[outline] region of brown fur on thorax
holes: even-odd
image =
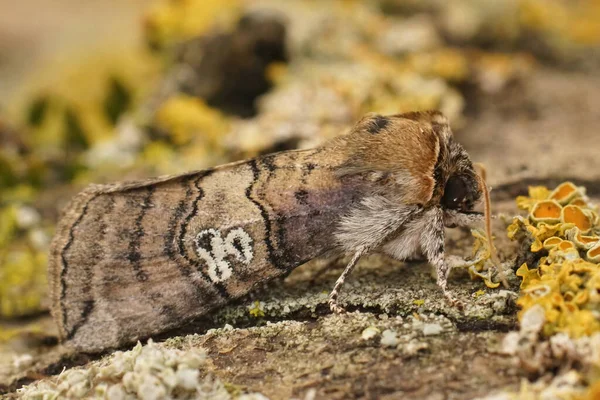
[[[370,114],[362,118],[349,134],[340,139],[344,144],[340,147],[347,157],[347,161],[340,170],[340,174],[353,174],[369,172],[376,172],[396,178],[397,191],[403,203],[424,205],[431,201],[435,185],[434,172],[442,143],[448,140],[449,130],[445,117],[439,112],[426,112],[392,115],[386,117]]]

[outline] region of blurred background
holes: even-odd
[[[54,329],[47,313],[45,270],[46,254],[59,213],[71,196],[90,182],[100,183],[188,171],[275,151],[313,146],[344,132],[366,112],[393,113],[435,108],[449,116],[456,136],[466,146],[474,159],[486,163],[492,184],[545,176],[597,178],[600,116],[600,0],[383,0],[363,1],[341,0],[89,0],[83,1],[0,0],[0,375],[9,374],[31,363],[31,359],[17,357],[26,350],[30,355],[46,344]]]

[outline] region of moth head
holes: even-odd
[[[462,211],[468,211],[472,210],[476,202],[480,199],[481,193],[478,187],[478,182],[473,180],[472,176],[466,175],[460,175],[453,175],[445,182],[444,193],[441,202],[442,206],[447,209]]]
[[[449,158],[445,161],[439,160],[445,164],[445,170],[437,178],[437,185],[442,188],[440,204],[443,208],[463,212],[471,211],[482,196],[482,191],[477,174],[467,153],[462,146],[450,137],[446,143],[446,152],[443,151],[442,157]]]

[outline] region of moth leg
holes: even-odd
[[[437,275],[437,284],[442,290],[446,298],[450,304],[459,308],[463,308],[463,304],[451,294],[447,287],[448,277],[451,269],[449,264],[445,259],[445,249],[444,220],[441,212],[434,212],[431,218],[431,223],[423,231],[421,235],[421,242],[422,250],[430,264],[435,267]]]
[[[342,307],[338,305],[337,301],[339,293],[340,288],[344,283],[346,278],[351,272],[357,263],[358,259],[363,255],[363,251],[357,251],[354,255],[342,273],[337,280],[332,291],[331,292],[329,298],[329,306],[331,311],[335,313],[340,313],[345,311]]]

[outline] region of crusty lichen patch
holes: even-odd
[[[480,229],[472,229],[471,233],[475,240],[473,245],[471,259],[464,261],[457,261],[456,267],[461,267],[466,268],[470,276],[473,280],[481,279],[489,289],[494,289],[500,287],[500,282],[496,281],[501,276],[508,278],[512,281],[514,280],[514,274],[511,269],[512,260],[508,260],[497,267],[493,264],[490,246],[488,239],[484,231]],[[503,269],[498,272],[498,267]]]
[[[514,326],[514,299],[517,294],[507,290],[495,290],[481,291],[486,287],[479,281],[469,281],[464,272],[458,270],[451,280],[451,289],[466,306],[462,311],[447,303],[432,274],[431,267],[426,263],[403,264],[381,255],[372,255],[360,261],[357,268],[342,289],[339,300],[341,305],[349,311],[364,311],[388,314],[407,318],[415,313],[433,313],[474,326],[494,325],[509,328]],[[218,310],[211,317],[212,322],[220,325],[229,324],[240,326],[263,324],[269,321],[278,321],[286,319],[314,319],[330,313],[328,306],[328,294],[342,270],[331,264],[325,273],[314,279],[315,271],[323,267],[324,260],[315,260],[315,262],[297,269],[283,282],[274,283],[265,290],[252,294],[250,299]]]
[[[600,331],[600,262],[596,254],[596,249],[600,248],[600,220],[596,208],[585,195],[585,189],[569,182],[565,182],[552,191],[544,187],[532,187],[528,196],[518,197],[517,202],[519,207],[528,211],[527,217],[516,217],[508,229],[510,238],[531,241],[530,252],[535,254],[539,260],[536,265],[522,264],[517,271],[517,276],[521,277],[521,295],[517,302],[523,308],[519,315],[521,319],[526,311],[535,305],[543,307],[545,314],[544,334],[548,336],[558,332],[564,332],[573,337],[580,337]]]
[[[522,370],[533,376],[543,375],[550,371],[558,372],[555,376],[551,374],[533,384],[523,381],[519,392],[505,392],[491,396],[486,399],[537,399],[558,398],[568,400],[597,399],[600,377],[600,265],[593,250],[600,246],[600,223],[597,209],[585,194],[585,188],[577,186],[570,182],[564,182],[552,191],[544,187],[530,187],[528,196],[517,197],[517,205],[529,213],[526,217],[515,217],[508,229],[509,237],[527,244],[523,248],[527,262],[522,264],[516,272],[521,279],[521,291],[517,303],[521,308],[519,314],[520,330],[506,335],[503,344],[503,351],[512,356]]]
[[[205,399],[228,400],[233,398],[222,381],[207,373],[208,360],[205,351],[200,347],[188,347],[185,351],[173,348],[167,345],[158,345],[150,341],[143,347],[140,342],[131,350],[123,352],[119,351],[104,359],[93,363],[84,368],[76,368],[64,371],[56,377],[45,379],[19,389],[17,393],[22,399],[49,400],[64,398],[114,399],[141,399],[145,400],[174,399]],[[243,398],[247,396],[239,393],[235,398]]]
[[[506,392],[496,393],[475,399],[476,400],[544,400],[548,399],[567,400],[596,400],[598,393],[597,387],[593,392],[586,388],[585,380],[576,371],[569,371],[569,372],[547,380],[540,380],[532,384],[524,379],[518,392]]]
[[[510,387],[518,382],[512,373],[506,374],[508,359],[491,351],[502,336],[497,332],[459,332],[455,323],[443,316],[430,313],[417,313],[406,317],[365,312],[352,312],[341,315],[331,314],[309,322],[286,321],[245,329],[226,327],[196,336],[195,343],[202,343],[212,361],[215,375],[253,391],[258,391],[274,399],[303,398],[313,390],[317,398],[360,398],[370,395],[376,397],[387,393],[400,398],[424,398],[436,392],[449,381],[460,382],[462,399],[485,393],[492,387]],[[503,378],[491,384],[482,385],[500,372],[504,370]],[[403,376],[402,383],[398,381],[398,376]]]
[[[44,393],[50,398],[81,397],[102,398],[154,398],[153,393],[176,398],[237,398],[257,400],[299,398],[342,398],[363,397],[369,393],[375,396],[392,393],[398,397],[427,398],[448,382],[459,382],[461,395],[475,396],[484,394],[490,388],[514,387],[518,380],[510,370],[506,359],[492,350],[501,337],[499,332],[460,332],[455,323],[443,316],[430,313],[418,313],[404,317],[364,312],[353,312],[341,315],[331,315],[304,322],[290,320],[243,329],[234,328],[230,325],[204,333],[171,338],[162,343],[150,343],[145,346],[138,345],[130,351],[118,352],[84,367],[68,369],[56,377],[47,378],[25,387],[18,394],[41,400]],[[499,374],[503,377],[492,384],[482,384]],[[398,376],[404,376],[403,384],[398,385]],[[438,366],[452,360],[443,370]]]

